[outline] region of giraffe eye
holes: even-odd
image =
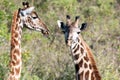
[[[32,15],[33,20],[34,19],[38,18],[38,16],[36,15]]]
[[[80,34],[80,32],[77,32],[77,34]]]
[[[34,19],[39,18],[37,16],[33,16],[35,17],[31,17]]]

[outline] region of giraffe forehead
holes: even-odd
[[[34,7],[30,7],[28,8],[24,10],[23,9],[24,14],[28,14],[32,12],[34,9]]]
[[[70,27],[69,28],[71,31],[76,30],[81,30],[78,28],[79,27],[75,25],[75,22],[72,22],[71,24],[66,27]]]
[[[72,28],[75,27],[75,23],[73,21],[71,24],[70,23],[68,27]]]
[[[25,16],[32,15],[30,14],[34,11],[34,7],[29,7],[25,9],[19,9],[19,11],[23,18]]]
[[[68,30],[70,30],[70,32],[80,32],[80,29],[76,27],[72,27]]]
[[[38,16],[36,12],[34,11],[32,11],[30,15],[32,15],[34,17]]]

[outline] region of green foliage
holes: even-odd
[[[57,20],[59,19],[65,21],[65,15],[70,14],[73,21],[76,15],[80,15],[80,23],[84,22],[84,21],[88,23],[88,26],[84,32],[82,32],[82,35],[87,44],[91,46],[93,54],[95,55],[95,59],[97,63],[98,68],[102,77],[102,80],[119,80],[120,72],[120,28],[119,30],[120,22],[119,24],[120,18],[120,13],[119,9],[120,5],[119,0],[79,0],[67,0],[27,0],[31,3],[30,4],[35,6],[36,11],[45,24],[47,25],[50,30],[50,39],[42,36],[40,32],[31,31],[25,28],[23,29],[22,38],[22,59],[23,63],[22,68],[22,73],[21,80],[75,80],[75,73],[73,61],[68,48],[65,46],[64,37],[61,33],[57,25]],[[0,52],[0,80],[6,79],[7,77],[9,60],[10,44],[10,29],[12,18],[13,12],[19,8],[20,7],[23,0],[0,0]]]
[[[4,73],[5,75],[4,69],[0,64],[0,74],[1,72],[0,76],[0,80],[4,79]]]
[[[5,78],[8,68],[9,61],[9,57],[8,54],[4,53],[0,58],[0,80],[3,80]]]
[[[1,8],[0,13],[0,27],[1,25],[0,30],[0,43],[1,45],[2,41],[10,39],[9,38],[9,36],[7,35],[9,35],[8,31],[10,31],[10,25],[12,17],[12,15],[11,10],[12,12],[15,8],[15,5],[12,3],[8,1],[10,0],[1,0],[0,3],[0,10]]]

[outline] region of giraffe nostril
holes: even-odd
[[[44,33],[47,35],[49,35],[49,32],[47,31]]]
[[[35,29],[34,25],[32,28]]]
[[[49,35],[49,31],[40,30],[42,31],[40,32],[44,35]]]

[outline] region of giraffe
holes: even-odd
[[[60,29],[61,27],[63,34],[64,32],[65,40],[66,45],[70,47],[70,49],[74,63],[75,67],[76,80],[101,80],[101,77],[97,68],[96,63],[94,59],[91,51],[89,47],[82,38],[82,35],[81,37],[80,32],[84,30],[86,28],[87,24],[88,23],[82,23],[80,27],[78,26],[79,20],[79,16],[77,16],[75,17],[75,21],[73,22],[72,23],[69,15],[67,15],[66,18],[66,24],[63,23],[65,22],[58,20],[57,22]]]
[[[22,62],[21,49],[21,39],[22,29],[23,27],[27,27],[28,29],[33,30],[40,32],[44,35],[47,36],[49,35],[49,31],[47,27],[43,22],[38,16],[36,12],[35,11],[33,6],[30,7],[28,2],[23,2],[23,4],[22,2],[23,6],[22,10],[20,7],[17,11],[14,12],[12,21],[11,30],[11,43],[10,58],[10,70],[9,75],[7,80],[19,80],[21,75]]]

